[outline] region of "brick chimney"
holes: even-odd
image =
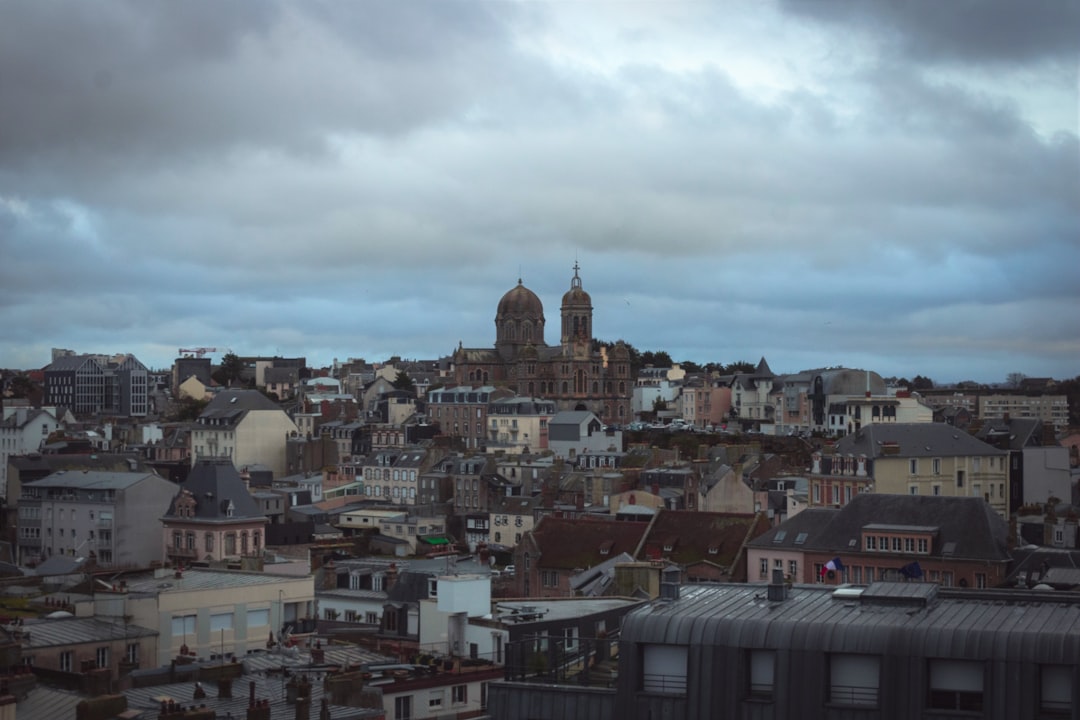
[[[337,588],[337,574],[335,564],[333,559],[328,559],[323,567],[323,573],[322,590],[331,590]]]
[[[385,575],[384,582],[384,591],[389,592],[392,587],[396,584],[398,577],[398,569],[396,563],[390,563]]]

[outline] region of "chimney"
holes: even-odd
[[[218,681],[218,699],[232,698],[232,678],[220,678]]]
[[[787,586],[784,580],[783,570],[775,569],[772,572],[772,579],[768,586],[767,593],[768,600],[772,602],[779,602],[787,599]]]
[[[310,686],[309,689],[309,694],[306,696],[297,698],[295,706],[295,712],[294,716],[295,720],[309,720],[310,716],[311,697],[310,696]]]
[[[398,571],[396,563],[391,563],[388,568],[384,579],[384,591],[389,592],[396,583],[398,576]]]
[[[337,588],[337,574],[335,564],[332,558],[327,560],[323,567],[323,577],[322,590],[331,590]]]

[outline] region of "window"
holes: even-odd
[[[876,540],[875,536],[868,535],[865,539],[866,550],[872,551],[877,549]]]
[[[394,720],[412,720],[412,695],[396,696],[395,701]]]
[[[264,608],[262,609],[249,609],[247,612],[247,627],[249,628],[269,625],[269,608]]]
[[[453,704],[463,704],[467,703],[467,685],[457,685],[451,687],[451,700]]]
[[[939,475],[941,471],[941,458],[934,458],[932,461],[932,470],[934,475]]]
[[[109,665],[109,647],[106,646],[97,648],[95,653],[96,667],[99,668],[107,668]]]
[[[230,611],[219,613],[211,614],[210,619],[210,630],[213,632],[233,629],[233,613]]]
[[[772,697],[774,689],[775,657],[775,651],[759,649],[750,651],[749,664],[749,697],[763,699]]]
[[[939,659],[929,660],[928,695],[929,708],[936,709],[970,711],[978,712],[983,710],[983,693],[984,671],[982,663],[974,661]]]
[[[647,644],[642,646],[642,674],[640,686],[643,691],[648,692],[670,694],[685,694],[687,685],[687,647],[675,645]]]
[[[844,705],[877,705],[880,680],[880,660],[877,656],[844,654],[834,654],[829,656],[829,702]]]
[[[1070,715],[1072,704],[1072,668],[1064,665],[1045,665],[1040,667],[1040,681],[1039,708],[1040,712],[1048,715],[1066,717]]]
[[[760,561],[760,578],[768,578],[768,559],[763,557]]]
[[[965,471],[959,470],[956,475],[956,488],[963,488],[965,479]]]
[[[441,708],[443,704],[443,690],[441,689],[430,691],[428,701],[429,708]]]
[[[928,550],[929,544],[928,539],[924,538],[917,538],[917,552],[921,554],[926,554],[930,551]]]
[[[126,645],[125,657],[125,661],[130,664],[138,664],[139,652],[139,647],[138,643],[130,643]]]
[[[911,458],[909,461],[909,474],[914,475],[918,474],[918,458]]]
[[[174,616],[171,621],[171,633],[174,638],[179,637],[184,637],[190,635],[194,635],[195,631],[196,615],[192,614],[183,616]]]
[[[892,537],[892,548],[893,552],[901,552],[902,544],[902,538],[898,537]]]
[[[59,670],[62,672],[72,672],[72,667],[73,655],[72,651],[64,651],[60,653],[59,660]]]
[[[798,564],[797,560],[789,560],[789,574],[793,580],[797,579],[798,575]]]

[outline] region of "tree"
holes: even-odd
[[[207,399],[198,399],[187,396],[183,396],[173,403],[166,418],[171,421],[193,421],[198,418],[209,403]]]
[[[658,368],[670,368],[673,364],[671,357],[666,351],[646,351],[641,353],[641,366],[647,366],[651,365]]]
[[[1023,380],[1027,378],[1026,374],[1019,372],[1012,372],[1007,375],[1006,382],[1009,387],[1014,388],[1019,388]]]
[[[398,370],[397,374],[394,380],[391,384],[395,389],[407,391],[415,395],[416,391],[415,383],[407,373],[402,370]]]
[[[225,385],[230,385],[235,381],[240,379],[244,369],[244,363],[238,356],[231,352],[224,354],[219,367],[220,375],[223,381],[218,381]]]
[[[7,383],[7,391],[11,393],[11,397],[18,398],[29,398],[37,388],[36,384],[28,377],[24,375],[16,375]]]
[[[758,367],[753,363],[748,361],[743,360],[730,363],[724,367],[724,374],[751,373],[755,371]]]
[[[934,389],[934,383],[930,378],[917,375],[913,378],[911,387],[915,390],[919,390]]]
[[[703,372],[702,366],[693,361],[689,360],[684,360],[679,363],[682,368],[688,373],[693,373],[695,374]]]

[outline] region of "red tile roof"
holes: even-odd
[[[533,532],[533,539],[540,551],[539,567],[564,570],[585,569],[597,565],[623,552],[633,555],[648,527],[648,522],[583,519],[570,519],[545,516]]]

